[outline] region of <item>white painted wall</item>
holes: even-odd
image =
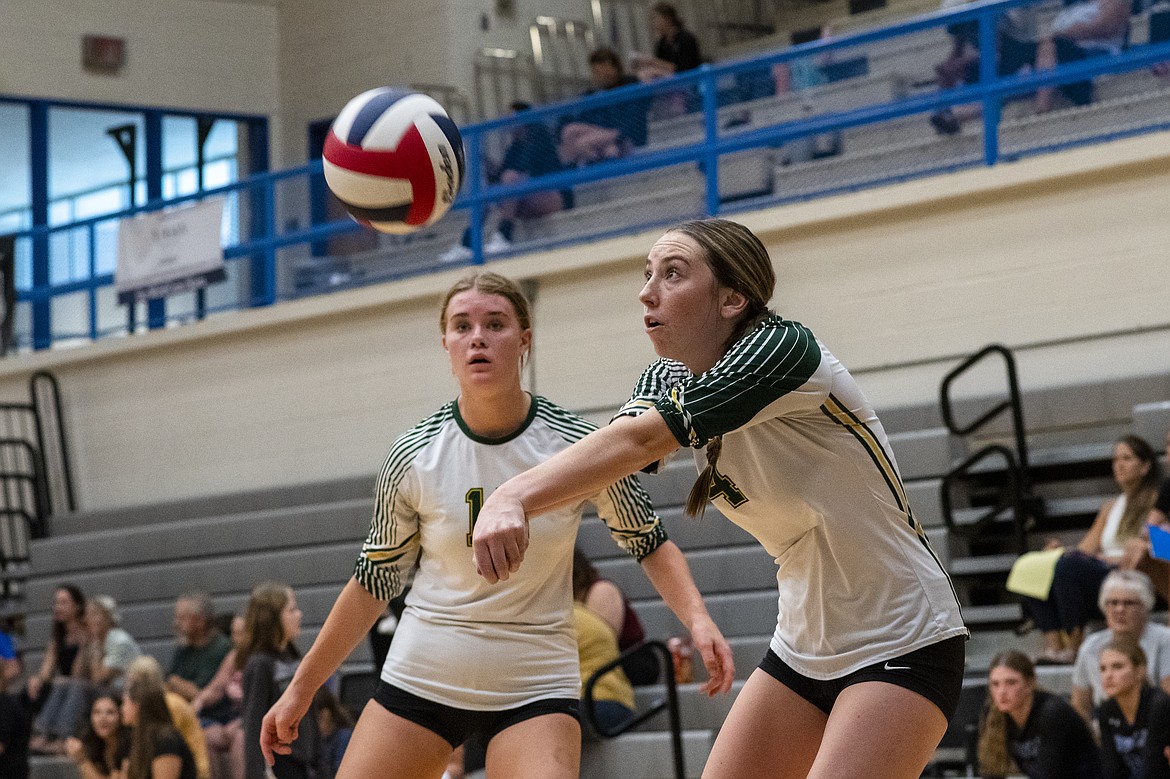
[[[784,315],[806,322],[850,368],[879,409],[934,402],[940,378],[964,356],[995,340],[1015,348],[1025,391],[1130,377],[1170,375],[1170,284],[1165,273],[1170,224],[1161,205],[1170,167],[1170,132],[1020,162],[739,216],[770,246],[780,280],[774,304]],[[454,271],[213,318],[199,324],[60,351],[12,357],[0,362],[0,399],[23,399],[28,373],[41,367],[54,371],[61,383],[81,507],[96,509],[373,474],[393,437],[455,394],[437,331],[437,300],[460,271]],[[492,263],[501,273],[537,280],[535,388],[568,407],[584,410],[616,408],[651,357],[636,300],[646,250],[658,235],[651,232]],[[990,374],[980,374],[964,385],[962,394],[981,395],[998,388]]]
[[[271,6],[204,0],[89,0],[0,0],[0,21],[3,44],[0,48],[0,93],[7,94],[129,104],[204,109],[270,115],[278,113],[281,93],[277,68],[277,10]],[[81,69],[81,36],[92,33],[126,38],[128,64],[118,76],[93,75]]]

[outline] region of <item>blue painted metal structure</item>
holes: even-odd
[[[982,105],[983,141],[982,164],[994,165],[1002,160],[999,145],[1002,101],[1030,93],[1039,88],[1139,69],[1170,59],[1170,42],[1132,47],[1116,56],[1094,58],[1041,71],[998,78],[993,57],[981,58],[978,82],[947,91],[933,91],[835,112],[738,131],[720,127],[720,110],[729,104],[719,85],[789,62],[839,52],[854,56],[868,45],[969,21],[977,22],[981,51],[996,51],[997,20],[1004,11],[1029,4],[1032,0],[1000,0],[970,4],[958,10],[929,14],[887,27],[795,46],[779,52],[702,67],[667,80],[606,91],[569,102],[534,108],[517,117],[500,118],[462,127],[468,163],[466,181],[454,208],[467,211],[474,226],[482,225],[492,205],[527,193],[558,189],[685,164],[698,167],[705,174],[704,203],[707,216],[784,201],[781,196],[754,198],[748,202],[720,202],[719,174],[722,155],[762,147],[775,147],[796,139],[971,103]],[[230,304],[207,307],[208,313],[227,308],[266,306],[277,301],[278,253],[287,248],[315,243],[363,229],[346,220],[300,226],[311,221],[312,208],[293,216],[277,208],[277,188],[291,183],[311,192],[310,180],[321,175],[320,161],[302,167],[254,176],[228,186],[163,202],[153,190],[148,205],[59,227],[47,228],[45,182],[33,178],[33,228],[18,234],[18,256],[32,262],[32,287],[19,290],[19,302],[31,305],[31,337],[24,342],[38,349],[52,345],[51,301],[61,296],[86,290],[94,304],[95,290],[112,284],[112,274],[93,274],[94,234],[99,224],[206,196],[238,193],[238,204],[247,204],[248,231],[238,244],[223,248],[228,262],[244,261],[251,293]],[[628,156],[507,185],[487,183],[484,160],[491,141],[525,123],[541,120],[553,126],[580,112],[686,90],[699,93],[703,136],[695,141],[638,149]],[[65,229],[89,231],[91,278],[52,285],[47,273],[50,236]],[[484,262],[482,229],[472,229],[470,245],[476,263]],[[88,332],[71,335],[95,339],[105,336],[91,309]],[[601,228],[589,235],[566,238],[563,242],[591,240],[625,230]],[[167,316],[161,304],[150,311],[151,326],[160,326]],[[1028,154],[1057,150],[1071,144],[1059,142],[1017,153]],[[34,108],[30,123],[45,122],[44,113]],[[1152,130],[1170,126],[1168,121],[1143,129]],[[287,228],[278,230],[278,211]],[[1101,141],[1106,135],[1075,142]],[[266,158],[266,148],[253,150]],[[542,249],[558,242],[542,242]],[[931,132],[924,121],[924,135]]]

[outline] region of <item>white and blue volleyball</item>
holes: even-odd
[[[405,234],[435,223],[448,211],[459,189],[465,169],[463,143],[458,129],[440,104],[431,97],[404,89],[381,87],[366,91],[351,100],[336,118],[327,137],[323,153],[324,173],[328,186],[355,220],[384,233]]]

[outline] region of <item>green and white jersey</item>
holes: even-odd
[[[572,505],[529,518],[530,542],[523,566],[506,581],[490,585],[476,573],[472,555],[472,526],[485,498],[506,480],[550,458],[594,429],[592,424],[537,395],[521,428],[507,438],[488,440],[470,433],[452,401],[394,442],[378,479],[371,529],[356,566],[355,579],[375,597],[386,600],[399,593],[417,563],[413,585],[381,675],[383,680],[433,702],[469,710],[502,710],[549,698],[578,698],[580,681],[572,608],[572,557],[583,505]],[[644,490],[635,478],[627,478],[590,499],[618,543],[640,561],[667,539]]]
[[[723,436],[722,450],[709,492],[715,507],[758,539],[778,564],[779,612],[771,649],[797,672],[814,679],[831,679],[966,632],[952,585],[910,508],[885,431],[859,387],[839,361],[802,325],[773,315],[741,338],[713,368],[695,377],[682,363],[663,359],[648,366],[620,415],[635,415],[655,406],[681,445],[694,448],[699,470],[706,468],[705,446],[712,437]]]

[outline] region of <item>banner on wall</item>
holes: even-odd
[[[0,236],[0,302],[2,309],[0,313],[0,355],[7,354],[12,346],[16,301],[15,278],[15,236],[11,235]]]
[[[194,204],[139,215],[120,220],[118,232],[118,256],[115,272],[115,286],[119,303],[140,302],[198,289],[227,278],[220,240],[224,203],[223,198],[211,198]]]

